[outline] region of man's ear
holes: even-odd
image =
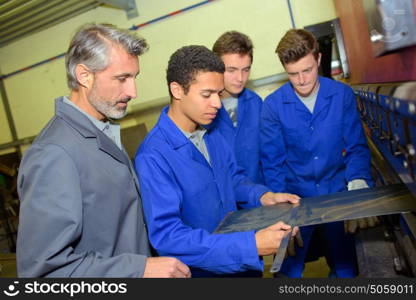
[[[185,94],[184,91],[183,87],[178,83],[176,82],[171,82],[169,85],[169,87],[170,91],[173,96],[173,98],[178,99],[178,100],[182,99],[183,95]]]
[[[319,68],[321,60],[322,55],[320,52],[318,55],[318,61],[317,59],[318,65]]]
[[[75,69],[76,78],[78,83],[82,86],[88,89],[91,89],[93,85],[94,75],[88,67],[83,64],[78,64]]]

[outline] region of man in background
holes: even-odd
[[[213,52],[219,56],[225,65],[224,80],[224,89],[221,94],[222,108],[219,109],[217,117],[212,125],[217,126],[228,142],[233,149],[237,163],[241,167],[245,170],[247,176],[255,183],[264,183],[260,159],[260,152],[259,148],[260,144],[259,133],[260,115],[262,103],[261,98],[254,92],[246,88],[253,60],[253,45],[249,37],[242,33],[235,31],[227,31],[218,38],[213,47]]]

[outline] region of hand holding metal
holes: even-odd
[[[287,248],[290,240],[292,238],[292,234],[294,221],[296,219],[299,207],[299,204],[296,204],[291,210],[290,214],[290,218],[288,222],[292,227],[286,234],[282,240],[278,248],[277,252],[270,270],[271,273],[275,273],[279,271],[285,257]]]
[[[269,272],[273,273],[278,272],[280,269],[283,261],[285,257],[287,247],[292,236],[292,233],[293,229],[290,229],[286,234],[282,240],[279,246],[272,265]]]

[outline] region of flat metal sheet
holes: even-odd
[[[275,223],[280,220],[292,226],[304,226],[365,217],[393,214],[412,211],[416,211],[416,200],[405,184],[395,184],[393,185],[336,193],[317,197],[303,198],[300,205],[296,207],[297,213],[292,215],[292,211],[295,207],[291,204],[285,203],[272,206],[241,210],[230,213],[225,217],[214,233],[226,233],[242,231],[259,230],[267,227]]]

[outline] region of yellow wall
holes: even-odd
[[[306,26],[327,21],[334,19],[336,16],[335,8],[333,0],[291,0],[291,4],[296,28],[302,28]]]
[[[277,43],[286,30],[292,28],[286,0],[217,0],[200,7],[139,29],[138,33],[146,38],[150,45],[150,51],[140,58],[141,73],[137,80],[138,86],[138,98],[132,103],[133,110],[141,104],[166,98],[168,94],[165,81],[165,70],[169,56],[179,47],[191,44],[202,44],[210,48],[218,36],[228,30],[239,30],[250,36],[255,46],[254,63],[250,79],[260,78],[282,72],[283,70],[274,52]],[[110,22],[124,28],[143,23],[168,13],[201,2],[197,0],[156,0],[148,1],[136,0],[140,16],[128,21],[124,11],[106,7],[99,7],[58,25],[15,42],[0,49],[0,69],[6,74],[62,53],[66,51],[70,38],[78,26],[87,22]],[[37,134],[54,113],[53,99],[59,96],[68,94],[63,58],[19,74],[4,80],[16,126],[18,137],[23,138]],[[332,0],[292,0],[292,7],[297,28],[325,21],[336,17]],[[124,128],[144,121],[149,131],[156,120],[157,112],[149,109],[149,114],[138,113],[125,120]],[[10,142],[11,138],[4,126],[4,109],[0,106],[0,143]],[[270,87],[259,92],[263,96],[271,91]]]
[[[278,39],[290,25],[290,20],[287,8],[286,1],[269,0],[259,2],[252,0],[219,0],[196,9],[142,29],[140,33],[148,39],[151,49],[142,59],[142,77],[138,79],[138,94],[142,102],[166,96],[167,92],[165,80],[165,71],[169,57],[174,51],[182,46],[192,44],[201,44],[211,48],[217,37],[227,30],[240,30],[251,37],[255,46],[254,60],[255,64],[252,71],[252,79],[274,74],[279,66],[275,58],[274,50],[275,44]],[[187,1],[189,5],[198,1]]]

